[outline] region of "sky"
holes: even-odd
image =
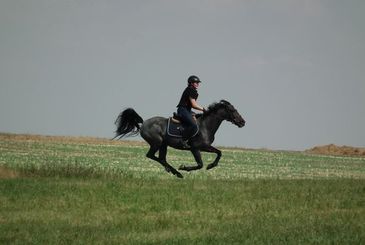
[[[174,111],[190,75],[196,75],[203,81],[199,89],[198,103],[205,107],[222,99],[230,101],[246,120],[246,127],[239,128],[225,121],[217,132],[214,145],[289,150],[303,150],[318,145],[332,144],[365,147],[365,1],[359,0],[165,0],[0,0],[0,132],[72,136],[114,137],[115,128],[114,121],[122,109],[133,107],[144,120],[157,115],[167,117]]]

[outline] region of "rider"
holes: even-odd
[[[197,104],[198,93],[197,90],[201,81],[197,76],[192,75],[188,79],[188,86],[184,91],[182,95],[179,103],[177,106],[177,113],[181,118],[182,122],[186,128],[183,133],[183,137],[182,144],[184,148],[189,148],[188,141],[193,135],[196,131],[198,127],[194,119],[193,118],[191,110],[192,108],[200,111],[205,112],[205,108]]]

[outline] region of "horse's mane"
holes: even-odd
[[[211,114],[216,112],[217,110],[221,108],[225,108],[229,106],[233,106],[227,101],[222,99],[219,102],[215,102],[209,105],[207,111],[205,113],[201,113],[196,115],[196,118],[203,117],[205,117]]]

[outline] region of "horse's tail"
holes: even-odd
[[[140,124],[144,123],[143,122],[143,119],[136,113],[134,109],[130,108],[126,109],[120,113],[115,122],[116,127],[117,125],[117,130],[115,131],[116,135],[113,139],[117,138],[121,138],[125,136],[135,136],[139,133],[140,129]]]

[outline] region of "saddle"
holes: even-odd
[[[172,118],[171,116],[168,120],[167,129],[167,134],[172,137],[175,137],[182,138],[182,135],[184,130],[184,126],[182,125],[182,121],[180,116],[175,112],[174,111]],[[192,137],[193,137],[198,133],[199,129],[199,127],[197,130]],[[196,122],[195,114],[193,114],[193,118]]]
[[[177,124],[181,124],[181,120],[182,121],[180,116],[175,112],[174,112],[172,117],[169,118],[173,121],[171,122],[173,122]]]

